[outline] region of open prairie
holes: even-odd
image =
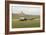
[[[17,18],[21,17],[14,14],[13,16],[12,14],[12,28],[30,28],[34,27],[32,28],[36,27],[40,27],[40,16],[38,15],[26,15],[23,17],[30,18],[34,17],[34,19],[33,20],[29,20],[23,21],[17,20]]]

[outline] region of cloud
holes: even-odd
[[[22,11],[26,14],[31,15],[39,15],[40,13],[40,8],[36,7],[38,8],[34,7],[30,7],[20,6],[12,6],[12,13],[21,13]]]

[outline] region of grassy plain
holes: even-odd
[[[29,18],[35,17],[34,18],[36,19],[32,20],[29,20],[25,21],[15,20],[21,16],[19,16],[13,15],[12,18],[12,28],[29,28],[36,27],[40,27],[40,16],[38,15],[34,15],[30,16],[32,15],[28,16],[23,16]]]

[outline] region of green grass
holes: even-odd
[[[17,20],[13,20],[12,23],[12,28],[25,28],[36,27],[40,27],[40,23],[39,20],[31,20],[23,21]]]
[[[40,20],[40,16],[39,15],[35,15],[29,16],[27,15],[23,17],[31,18],[34,17],[35,19],[39,19],[39,20],[29,20],[25,21],[15,20],[21,16],[13,15],[12,16],[12,28],[29,28],[36,27],[40,27]]]

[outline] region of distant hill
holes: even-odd
[[[11,15],[15,18],[24,17],[27,18],[32,16],[30,15],[24,14],[23,12],[19,13],[13,14]]]
[[[12,14],[13,18],[17,18],[21,17],[30,18],[35,17],[33,16],[39,17],[39,15],[29,15],[22,12],[20,13]]]
[[[14,16],[32,16],[27,14],[26,14],[22,12],[21,13],[11,14]]]

